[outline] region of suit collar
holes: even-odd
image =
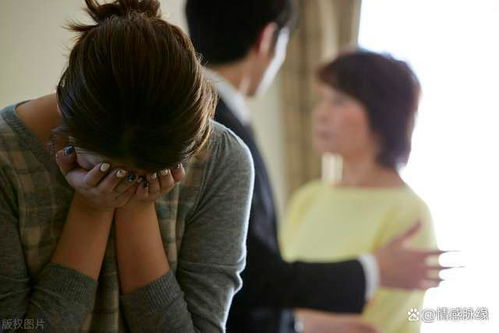
[[[247,126],[250,122],[250,112],[245,100],[244,96],[225,79],[221,75],[214,71],[205,67],[205,72],[207,77],[212,80],[218,92],[220,98],[238,119],[242,123]]]

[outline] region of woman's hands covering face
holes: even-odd
[[[90,208],[102,210],[112,210],[126,206],[129,202],[133,204],[142,203],[153,202],[163,195],[169,192],[185,175],[185,170],[181,164],[171,170],[165,169],[155,173],[139,177],[121,168],[113,168],[109,163],[103,162],[97,164],[89,170],[83,168],[78,164],[75,150],[73,146],[69,146],[61,150],[56,153],[56,161],[61,171],[70,185],[83,197]]]
[[[172,169],[165,169],[148,175],[144,177],[139,177],[139,183],[133,197],[129,200],[134,203],[143,202],[153,202],[173,189],[176,184],[185,176],[185,171],[183,166],[180,163],[178,166]]]

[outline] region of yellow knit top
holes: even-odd
[[[284,258],[289,261],[328,262],[354,258],[364,253],[371,253],[405,230],[419,219],[424,223],[422,229],[408,244],[412,247],[434,249],[436,245],[430,213],[425,203],[408,186],[383,188],[336,187],[321,181],[313,181],[302,187],[292,196],[284,221],[279,230],[280,245]],[[384,333],[408,333],[419,332],[419,322],[408,321],[408,312],[413,308],[421,310],[425,292],[379,288],[368,302],[362,315],[367,321],[377,325]]]

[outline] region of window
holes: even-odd
[[[499,18],[499,0],[462,1],[458,0],[363,0],[359,42],[362,47],[376,51],[386,51],[398,58],[408,61],[420,79],[423,91],[416,128],[413,138],[413,151],[408,165],[402,174],[411,187],[423,197],[432,211],[439,246],[444,249],[455,249],[463,252],[442,258],[442,264],[458,263],[467,267],[441,275],[450,279],[439,288],[428,291],[424,308],[488,307],[489,321],[473,321],[461,322],[437,320],[433,323],[423,324],[423,333],[438,332],[498,332],[499,319],[495,319],[499,313],[499,271],[498,267],[499,243]]]

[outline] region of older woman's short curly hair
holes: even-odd
[[[321,67],[318,72],[319,79],[334,88],[351,96],[362,103],[367,111],[371,129],[380,136],[380,151],[377,162],[385,166],[397,168],[407,163],[411,149],[411,139],[416,111],[418,107],[420,92],[420,85],[418,79],[407,63],[395,59],[391,56],[363,50],[356,50],[343,53],[331,62]]]

